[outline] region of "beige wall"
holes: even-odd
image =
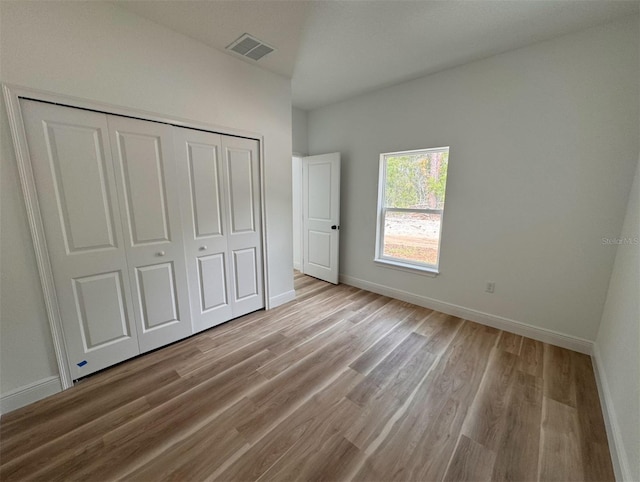
[[[234,129],[243,129],[264,135],[269,281],[271,298],[290,292],[293,288],[292,273],[291,182],[291,121],[290,80],[265,71],[222,53],[137,16],[112,4],[99,2],[4,2],[0,3],[0,78],[3,82],[201,122]],[[1,318],[1,355],[0,390],[1,394],[57,374],[48,325],[15,164],[14,150],[10,141],[4,105],[1,114],[2,197],[0,261],[2,265]]]

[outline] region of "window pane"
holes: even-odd
[[[411,213],[385,212],[385,225],[383,245],[383,256],[396,258],[413,262],[437,266],[438,257],[441,214]]]
[[[445,191],[448,161],[448,151],[427,152],[404,155],[390,155],[385,158],[385,207],[428,209],[443,209],[445,198]]]

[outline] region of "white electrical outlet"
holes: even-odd
[[[486,282],[485,292],[490,293],[494,293],[495,289],[495,282],[489,281]]]

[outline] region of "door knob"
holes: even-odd
[[[331,228],[333,230],[339,230],[339,226],[335,225],[332,225]]]
[[[166,254],[165,251],[159,251],[158,253],[157,251],[157,256],[161,257],[165,255]]]
[[[207,247],[208,246],[204,245],[199,248],[202,252],[203,251],[207,249]]]

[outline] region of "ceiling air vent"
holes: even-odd
[[[275,50],[276,49],[257,39],[249,34],[245,33],[227,47],[227,49],[240,55],[256,61]]]

